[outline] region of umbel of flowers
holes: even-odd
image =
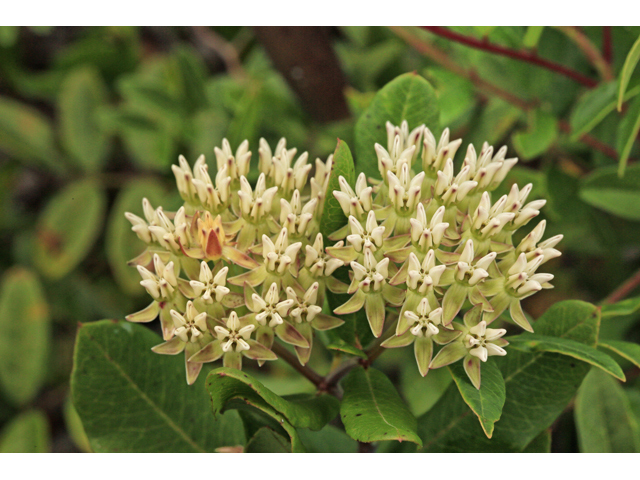
[[[533,185],[513,186],[508,194],[498,198],[492,194],[518,160],[506,158],[506,146],[496,151],[485,142],[479,152],[470,144],[456,174],[453,162],[462,140],[451,141],[447,128],[438,141],[424,124],[410,131],[406,121],[398,127],[387,122],[387,146],[371,145],[378,158],[379,179],[368,179],[360,173],[354,186],[339,176],[339,190],[327,192],[334,158],[310,162],[306,152],[299,155],[282,140],[272,149],[264,139],[259,142],[257,180],[253,186],[247,179],[253,155],[246,140],[234,151],[226,140],[215,151],[216,171],[211,173],[203,155],[191,166],[182,155],[173,170],[184,205],[177,212],[167,212],[143,199],[144,219],[127,212],[132,229],[147,247],[133,262],[142,276],[141,284],[153,298],[150,306],[126,318],[133,322],[150,322],[159,316],[165,342],[153,348],[156,353],[174,355],[184,352],[188,384],[194,383],[203,364],[221,359],[225,366],[241,369],[244,357],[262,364],[277,359],[275,344],[280,341],[293,346],[301,364],[307,364],[314,344],[314,330],[338,329],[344,322],[337,316],[364,310],[372,332],[387,349],[413,345],[418,368],[423,377],[432,370],[461,360],[471,381],[479,389],[481,384],[481,365],[495,355],[506,355],[505,329],[489,327],[494,321],[510,321],[528,331],[533,331],[521,307],[521,300],[551,286],[553,275],[537,271],[545,263],[561,254],[555,247],[562,238],[561,234],[543,241],[545,222],[541,221],[516,245],[513,235],[538,215],[546,200],[527,201]],[[333,195],[344,213],[344,226],[325,239],[319,231],[325,201]],[[350,295],[347,302],[330,311],[326,291]],[[349,270],[350,284],[336,280],[333,273],[342,266]]]

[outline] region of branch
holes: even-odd
[[[230,76],[238,78],[245,78],[245,73],[235,47],[224,38],[208,27],[204,26],[192,26],[192,31],[200,43],[215,52],[220,58],[224,64],[226,69]]]
[[[623,299],[640,285],[640,270],[635,273],[608,296],[603,302],[607,304],[612,304],[617,302]]]
[[[599,82],[581,73],[564,66],[564,65],[547,60],[538,56],[535,52],[529,51],[521,51],[490,43],[487,39],[480,40],[473,37],[458,33],[443,27],[421,27],[434,34],[476,49],[493,53],[517,60],[522,61],[536,65],[565,76],[581,84],[590,88],[595,87]]]
[[[323,382],[324,378],[310,368],[305,365],[300,364],[298,358],[284,347],[278,343],[274,343],[271,350],[280,358],[288,363],[297,371],[310,381],[318,388]]]
[[[390,27],[396,34],[419,52],[435,61],[450,71],[472,82],[477,89],[500,98],[526,112],[531,109],[536,107],[539,101],[526,101],[499,87],[490,83],[483,79],[473,70],[465,68],[459,65],[444,52],[427,41],[420,38],[401,27]],[[588,134],[584,134],[578,139],[582,142],[608,156],[616,160],[618,159],[617,153],[614,149],[598,140],[594,137]],[[562,131],[569,134],[571,131],[570,125],[564,121],[560,121],[559,124]]]
[[[571,39],[587,58],[605,81],[611,81],[615,78],[610,65],[601,54],[600,52],[586,35],[577,28],[570,26],[558,26],[556,28],[565,34],[570,39]]]
[[[604,39],[602,40],[603,46],[603,53],[604,59],[608,62],[606,63],[612,64],[613,58],[613,51],[612,32],[610,26],[603,26],[602,34]]]

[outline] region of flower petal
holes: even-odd
[[[430,364],[429,368],[433,369],[445,366],[455,362],[467,355],[467,350],[461,341],[456,341],[443,347],[433,359]]]
[[[125,317],[127,321],[135,323],[146,323],[154,320],[158,315],[160,311],[160,307],[158,302],[154,301],[142,310],[138,312],[129,315]]]
[[[477,356],[467,355],[464,360],[464,369],[472,384],[479,390],[481,386],[481,361]]]
[[[215,361],[219,359],[224,353],[221,346],[220,341],[216,340],[208,344],[189,358],[189,362],[196,363],[207,363]]]
[[[429,365],[431,361],[433,350],[433,343],[430,337],[417,337],[414,346],[414,352],[416,360],[420,373],[424,377],[428,374],[429,370]]]

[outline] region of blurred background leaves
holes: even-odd
[[[485,140],[498,147],[504,144],[522,160],[505,184],[534,182],[533,197],[546,199],[547,236],[563,233],[562,257],[551,264],[557,286],[525,301],[525,308],[535,319],[557,300],[576,298],[598,303],[633,296],[640,278],[640,181],[638,135],[640,124],[640,73],[634,71],[640,52],[638,27],[492,27],[404,28],[360,27],[307,28],[189,27],[0,27],[0,327],[0,451],[88,451],[80,420],[67,396],[77,322],[116,318],[145,306],[147,300],[137,275],[125,262],[139,253],[139,245],[122,212],[141,214],[141,197],[171,210],[180,203],[169,166],[183,153],[191,163],[202,153],[209,158],[225,136],[234,148],[247,137],[253,150],[262,136],[272,145],[285,135],[289,144],[324,160],[335,149],[337,136],[353,146],[356,121],[377,90],[399,75],[414,71],[431,81],[440,106],[440,124],[479,149]],[[563,413],[552,429],[552,451],[638,450],[637,425],[640,408],[639,369],[623,359],[628,380],[626,385],[592,371],[578,393],[575,410]],[[388,351],[375,365],[391,378],[414,415],[424,415],[446,391],[451,377],[434,372],[419,382],[407,351]],[[615,341],[640,341],[640,311],[629,307],[603,316],[600,338]],[[279,362],[253,374],[278,394],[297,393],[310,386]],[[322,368],[331,356],[319,348],[310,362]],[[257,154],[250,176],[257,179]]]

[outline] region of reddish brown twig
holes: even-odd
[[[538,101],[526,101],[501,88],[494,85],[483,79],[473,70],[467,69],[459,65],[454,61],[444,52],[430,43],[414,35],[402,27],[390,27],[397,35],[422,54],[430,58],[452,72],[471,81],[477,89],[488,94],[496,96],[525,111],[529,110],[537,105]],[[614,159],[619,159],[616,151],[611,147],[601,142],[594,137],[588,134],[584,134],[578,139],[583,143]],[[559,125],[562,131],[569,134],[571,131],[570,125],[564,121],[560,121]]]
[[[558,26],[557,29],[562,32],[571,40],[575,43],[578,48],[579,48],[605,81],[611,81],[615,78],[609,62],[607,62],[601,53],[591,41],[588,36],[583,33],[579,28],[571,26]]]
[[[577,82],[590,88],[597,86],[597,81],[581,73],[571,69],[565,66],[540,57],[533,51],[525,51],[517,50],[491,43],[486,39],[479,40],[473,37],[455,32],[444,27],[434,27],[426,26],[421,27],[437,35],[476,49],[493,53],[517,60],[522,61],[536,65],[565,76]]]
[[[603,40],[602,38],[603,48],[603,56],[606,62],[612,65],[613,57],[613,48],[612,35],[612,31],[610,26],[604,26],[602,32]]]
[[[281,359],[288,363],[297,371],[310,381],[317,387],[323,383],[323,377],[321,376],[312,369],[305,365],[301,365],[297,357],[290,352],[285,347],[275,342],[272,347],[272,351]]]
[[[640,269],[611,293],[603,302],[607,304],[612,304],[617,302],[623,299],[640,285]]]

